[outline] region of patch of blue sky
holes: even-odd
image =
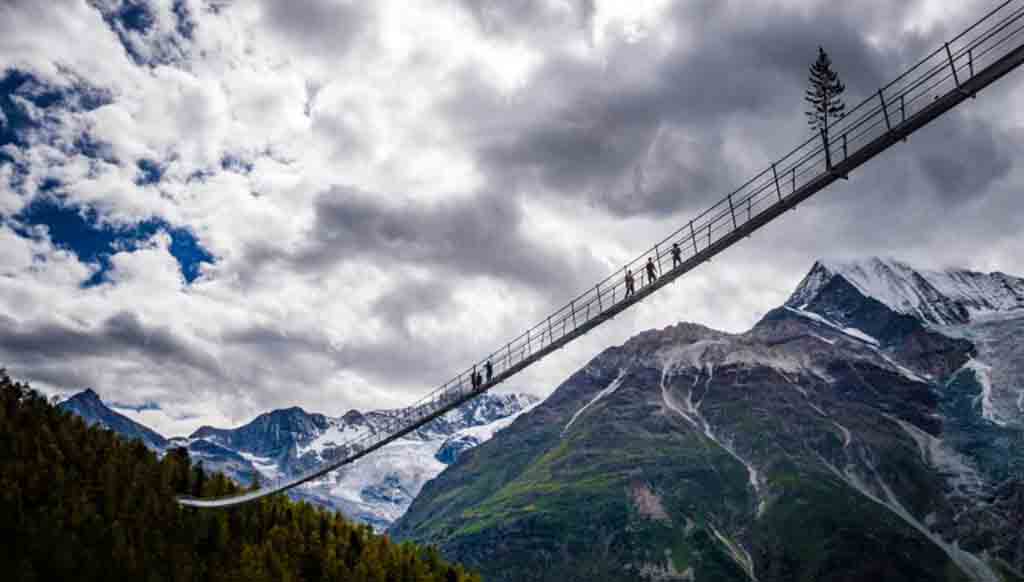
[[[215,260],[212,254],[204,248],[189,228],[174,226],[162,219],[154,217],[131,226],[118,226],[102,222],[95,211],[66,204],[57,197],[45,196],[38,198],[13,217],[20,236],[31,236],[32,227],[45,226],[54,245],[74,253],[81,261],[97,265],[98,269],[90,278],[82,283],[82,287],[91,287],[104,282],[111,267],[110,257],[116,252],[137,248],[161,231],[166,232],[171,239],[169,250],[178,262],[184,280],[190,284],[200,276],[203,263],[212,264]]]
[[[0,110],[7,122],[0,124],[0,160],[12,161],[9,155],[3,153],[3,146],[30,147],[29,137],[33,131],[41,128],[43,124],[39,116],[53,110],[91,111],[111,102],[112,98],[110,92],[80,83],[71,88],[53,86],[42,82],[32,75],[17,69],[9,69],[0,76]]]

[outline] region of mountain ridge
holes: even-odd
[[[607,348],[559,386],[549,398],[430,481],[390,532],[398,539],[437,544],[446,555],[478,566],[488,580],[556,581],[584,576],[605,580],[922,580],[1019,580],[1024,559],[1018,521],[1024,510],[1013,476],[1023,461],[1013,447],[1024,413],[1006,404],[1021,391],[1024,374],[987,387],[979,369],[994,378],[1014,364],[978,341],[980,325],[994,325],[986,337],[1024,320],[1015,304],[945,295],[923,276],[904,279],[907,304],[861,292],[871,286],[817,262],[786,303],[768,313],[746,333],[730,334],[687,323],[641,332],[621,345]],[[1003,313],[1006,321],[981,323],[984,313]],[[869,258],[859,266],[867,273],[885,261]]]
[[[142,441],[150,450],[163,450],[167,445],[167,439],[155,431],[115,411],[104,404],[97,393],[90,387],[57,404],[57,408],[74,413],[81,417],[90,425],[99,425],[130,438],[136,438]]]
[[[370,431],[381,430],[386,420],[398,412],[394,410],[350,411],[338,417],[309,412],[298,406],[272,410],[256,416],[252,421],[230,430],[203,425],[186,437],[167,438],[107,407],[94,390],[88,389],[66,400],[61,407],[131,438],[141,438],[153,450],[160,453],[181,446],[208,470],[222,472],[243,484],[295,474],[346,452],[345,443]],[[367,458],[313,481],[294,491],[292,496],[343,512],[351,518],[383,531],[403,513],[424,483],[433,477],[465,451],[485,441],[504,427],[503,420],[536,403],[536,397],[520,394],[498,395],[488,394],[449,413]]]

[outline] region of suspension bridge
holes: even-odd
[[[674,232],[540,322],[395,415],[382,429],[343,444],[335,458],[296,476],[271,481],[254,490],[219,498],[179,497],[180,505],[202,508],[228,508],[294,488],[374,452],[491,389],[673,282],[838,180],[847,179],[851,172],[968,100],[1024,63],[1024,0],[1007,0],[847,112],[828,130],[805,141]],[[643,274],[647,260],[651,258],[661,276],[638,286],[634,293],[626,294],[626,271]],[[494,376],[478,384],[471,378],[490,361]],[[673,257],[673,245],[678,245],[677,257]]]

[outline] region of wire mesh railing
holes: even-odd
[[[559,309],[406,408],[396,412],[380,427],[341,445],[339,458],[298,474],[265,483],[260,490],[233,497],[220,505],[232,505],[302,484],[358,458],[411,431],[489,389],[620,312],[735,242],[735,235],[758,227],[782,209],[796,202],[797,195],[825,176],[834,178],[845,163],[887,135],[906,135],[915,128],[904,129],[935,100],[959,90],[984,70],[1019,48],[1024,40],[1024,0],[1007,0],[849,111],[832,126],[800,144],[732,192]],[[183,504],[217,507],[217,501],[182,499]],[[653,277],[648,276],[648,261],[653,267]]]

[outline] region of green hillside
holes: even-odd
[[[441,560],[435,550],[395,543],[363,526],[352,525],[337,515],[280,496],[229,511],[203,511],[180,508],[173,499],[179,494],[214,496],[233,492],[237,486],[220,475],[209,475],[191,464],[183,450],[176,450],[159,459],[138,441],[128,442],[101,428],[88,428],[83,421],[50,405],[42,396],[0,371],[0,538],[0,570],[6,580],[29,581],[71,580],[136,581],[247,581],[444,582],[479,581],[479,577]]]

